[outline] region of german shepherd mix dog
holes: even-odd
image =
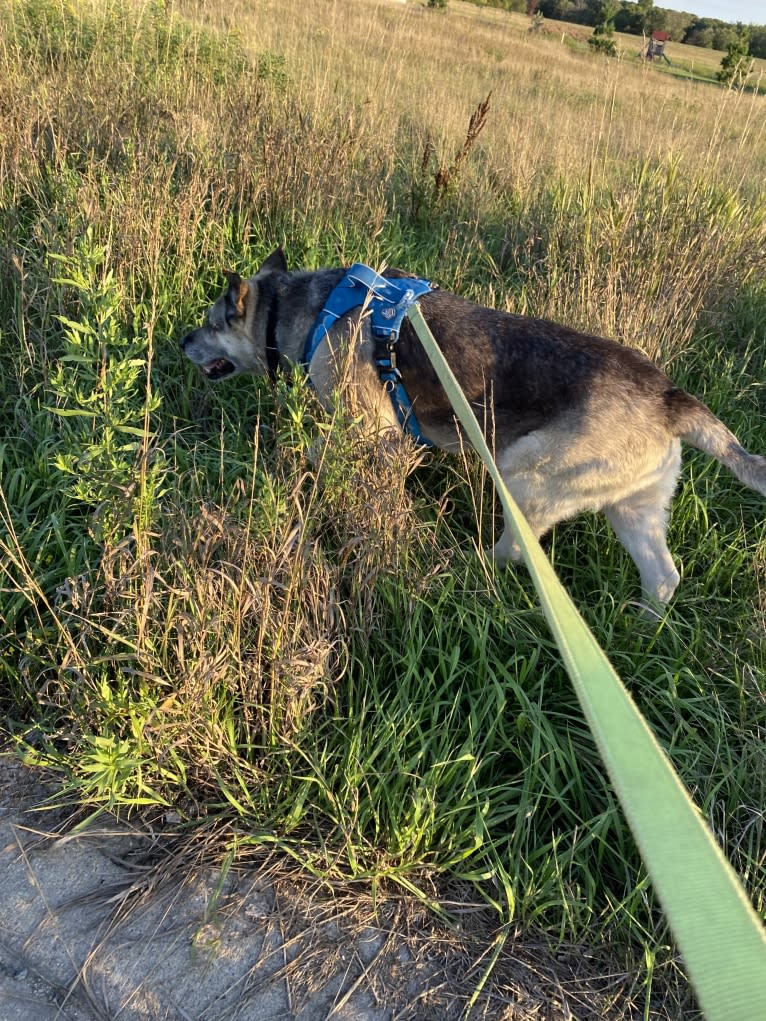
[[[666,544],[669,505],[679,476],[681,439],[722,462],[747,486],[766,496],[766,458],[749,453],[703,403],[677,387],[642,352],[547,321],[493,310],[437,288],[419,298],[424,317],[495,448],[498,467],[535,534],[541,536],[558,522],[584,511],[603,511],[639,570],[645,599],[664,605],[673,595],[680,578]],[[276,250],[250,280],[227,272],[228,291],[210,307],[206,323],[183,337],[182,350],[213,381],[243,373],[262,374],[303,361],[307,339],[330,294],[344,276],[344,269],[289,272],[281,249]],[[345,365],[354,399],[372,433],[402,429],[374,362],[374,343],[366,316],[358,309],[339,319],[317,347],[306,370],[323,404],[340,384]],[[446,450],[459,450],[461,441],[450,404],[409,322],[405,317],[396,347],[397,366],[424,438]],[[505,531],[488,555],[500,564],[521,555],[506,521]],[[385,278],[400,279],[409,275],[393,270],[382,273]]]

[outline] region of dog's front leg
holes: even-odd
[[[520,547],[513,537],[510,527],[506,518],[503,532],[495,545],[484,550],[484,554],[487,559],[499,567],[505,566],[508,562],[518,562],[522,560],[522,555]]]
[[[354,424],[357,435],[372,443],[379,444],[401,437],[402,430],[389,393],[382,384],[373,357],[374,346],[365,322],[356,315],[337,327],[326,336],[317,348],[309,367],[309,376],[321,402],[331,412],[338,398],[343,410]]]
[[[522,558],[521,548],[514,537],[514,533],[508,516],[504,511],[504,529],[494,546],[484,550],[485,557],[497,566],[501,567],[510,562],[520,562]],[[536,538],[539,539],[557,523],[553,520],[538,520],[521,506],[520,508]]]
[[[506,452],[503,458],[506,462],[503,477],[506,486],[536,538],[540,540],[561,518],[556,501],[551,499],[548,490],[536,472],[514,471],[507,462],[512,458],[510,452]],[[509,516],[504,510],[504,529],[494,546],[484,551],[486,558],[498,566],[502,566],[510,562],[518,562],[523,559],[520,547],[514,536],[514,531]]]

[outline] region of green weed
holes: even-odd
[[[291,0],[277,33],[243,6],[66,4],[28,0],[0,6],[0,366],[0,677],[6,725],[29,755],[59,768],[72,794],[93,805],[140,811],[171,805],[187,824],[235,826],[244,843],[274,842],[318,875],[423,889],[434,875],[471,884],[503,921],[539,927],[553,940],[607,941],[624,949],[639,990],[674,986],[677,965],[639,859],[522,568],[491,573],[476,552],[492,541],[497,508],[474,459],[419,454],[406,443],[386,457],[360,444],[348,413],[323,413],[300,372],[276,385],[245,378],[213,389],[184,362],[175,342],[222,287],[222,268],[254,269],[277,241],[305,267],[359,260],[407,267],[486,304],[552,317],[644,347],[720,414],[751,449],[765,450],[762,342],[766,297],[758,272],[766,251],[763,182],[766,153],[757,98],[721,93],[717,110],[686,92],[651,92],[651,130],[645,129],[646,77],[495,26],[454,31],[452,10],[415,32],[417,13],[399,5],[345,4],[343,48],[326,4],[327,31]],[[761,911],[765,894],[763,814],[766,568],[762,502],[700,456],[689,455],[670,535],[685,577],[675,604],[654,624],[637,617],[634,567],[601,520],[587,518],[559,526],[547,544],[556,567],[706,814]],[[437,202],[430,201],[434,168],[452,166],[470,113],[492,89],[492,113]],[[684,101],[670,153],[657,133],[662,112]],[[488,45],[520,61],[483,60]]]

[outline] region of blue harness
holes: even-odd
[[[375,344],[374,360],[382,383],[389,392],[396,415],[403,429],[409,432],[417,443],[426,446],[432,445],[422,434],[396,364],[395,347],[403,320],[409,307],[421,296],[433,289],[428,281],[416,278],[387,279],[364,264],[354,264],[346,272],[342,280],[331,292],[308,337],[303,360],[304,367],[308,367],[319,345],[337,320],[353,309],[366,304],[369,312],[371,329]]]

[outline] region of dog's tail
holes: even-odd
[[[682,440],[721,462],[746,486],[766,496],[766,457],[749,453],[739,442],[736,436],[700,401],[683,391],[674,389],[668,393],[667,399],[672,409],[676,434]]]

